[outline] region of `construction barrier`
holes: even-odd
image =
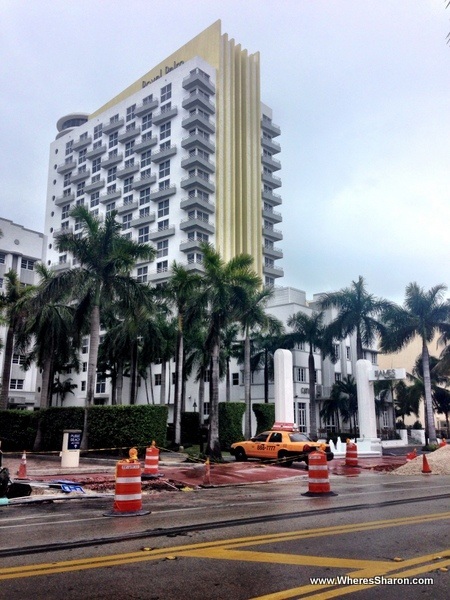
[[[349,466],[354,467],[358,466],[358,460],[357,445],[349,440],[348,439],[346,446],[346,451],[345,466]]]
[[[17,475],[19,479],[25,479],[27,476],[26,452],[24,451],[22,456],[21,459],[20,465],[18,470]]]
[[[136,516],[148,514],[151,511],[142,511],[142,504],[141,471],[141,466],[139,462],[119,461],[116,465],[115,495],[114,502],[113,511],[103,516]]]
[[[144,470],[142,474],[142,479],[157,477],[161,475],[158,473],[159,467],[159,450],[156,446],[155,442],[153,441],[150,447],[146,447]]]
[[[427,473],[425,474],[432,473],[432,472],[425,454],[423,454],[423,460],[422,473]]]
[[[322,451],[314,451],[308,455],[308,492],[301,494],[305,496],[323,496],[338,495],[331,491],[329,479],[327,460],[326,454]]]

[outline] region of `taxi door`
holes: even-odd
[[[266,446],[268,445],[266,443],[268,436],[267,432],[258,435],[251,439],[252,442],[250,451],[249,456],[259,458],[264,458],[267,454]]]
[[[266,446],[266,450],[265,455],[269,458],[273,459],[278,457],[278,453],[282,443],[282,432],[272,432],[267,441]]]

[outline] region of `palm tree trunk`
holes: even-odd
[[[121,361],[118,366],[117,380],[116,385],[116,401],[117,405],[122,405],[123,399],[123,364]]]
[[[424,382],[425,400],[425,412],[426,434],[426,442],[430,444],[436,444],[437,440],[434,417],[432,401],[431,382],[429,356],[428,348],[425,340],[423,338],[422,343],[422,358]]]
[[[204,407],[205,385],[204,377],[205,377],[204,369],[202,367],[199,382],[198,395],[199,393],[199,413],[200,425],[203,425],[204,421]]]
[[[269,402],[269,368],[268,351],[266,348],[264,351],[264,402],[267,403]]]
[[[230,402],[231,398],[231,383],[230,364],[230,360],[228,356],[226,363],[226,399],[225,397],[226,402]]]
[[[167,365],[166,360],[162,360],[161,363],[161,376],[160,397],[160,404],[165,404],[166,398],[166,381]]]
[[[4,355],[4,360],[2,376],[2,387],[0,397],[0,410],[4,410],[8,408],[9,389],[10,385],[11,367],[11,363],[13,355],[14,341],[14,333],[13,328],[9,325],[7,332]]]
[[[183,376],[183,367],[184,341],[182,331],[182,318],[179,314],[178,337],[178,348],[176,366],[176,376],[177,378],[176,395],[174,406],[174,414],[175,442],[176,445],[180,445],[181,441],[181,419]]]
[[[219,417],[218,413],[219,397],[219,364],[220,340],[218,337],[213,345],[212,358],[211,385],[212,391],[210,401],[209,431],[208,440],[207,454],[219,460],[223,459],[222,458],[219,439]]]
[[[309,380],[309,389],[310,411],[310,436],[312,440],[317,440],[317,426],[316,405],[315,382],[315,367],[314,358],[311,347],[308,358]]]
[[[87,391],[84,415],[83,434],[80,448],[85,451],[89,449],[88,432],[88,409],[93,403],[95,391],[96,375],[100,337],[100,309],[98,304],[94,304],[91,315],[90,322],[90,340],[88,366],[87,379]]]

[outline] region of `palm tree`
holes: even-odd
[[[202,305],[208,307],[208,344],[212,349],[211,391],[210,408],[210,422],[207,452],[214,457],[221,458],[218,421],[219,387],[220,372],[219,371],[221,340],[224,331],[227,325],[236,320],[239,314],[239,309],[249,289],[256,289],[260,284],[260,277],[252,270],[253,260],[250,255],[242,254],[224,262],[219,253],[209,244],[202,244],[202,248],[204,269],[202,294],[200,298]]]
[[[411,386],[407,386],[403,380],[397,381],[394,386],[394,404],[396,417],[400,417],[405,426],[405,416],[409,416],[412,413],[419,417],[419,408],[420,396],[415,393]]]
[[[131,277],[131,272],[137,260],[150,260],[154,258],[155,249],[145,244],[137,243],[121,235],[121,226],[115,219],[115,211],[106,216],[104,223],[94,216],[83,205],[72,209],[71,217],[78,219],[82,226],[81,235],[70,232],[64,232],[57,237],[56,246],[59,251],[70,251],[79,266],[60,273],[54,280],[55,284],[50,286],[50,292],[58,293],[60,289],[68,289],[79,302],[76,311],[76,322],[80,325],[87,320],[89,327],[90,340],[87,377],[86,408],[92,404],[94,398],[100,333],[101,308],[105,305],[110,305],[119,298],[125,305],[136,305],[140,298],[145,302],[144,286]],[[82,450],[88,449],[87,410],[85,410]]]
[[[350,422],[350,432],[356,436],[357,432],[357,419],[356,419],[358,410],[357,393],[357,388],[355,379],[350,375],[332,385],[332,394],[335,393],[338,399],[339,411],[344,423]]]
[[[6,291],[0,294],[0,310],[7,326],[7,330],[4,351],[4,356],[0,397],[0,409],[6,409],[8,406],[8,401],[11,371],[11,363],[14,351],[14,337],[20,326],[26,318],[27,314],[26,305],[26,300],[33,294],[34,290],[33,286],[23,286],[16,271],[11,268],[4,276],[6,283]]]
[[[386,329],[382,338],[382,350],[386,352],[396,352],[405,347],[417,336],[421,339],[422,345],[421,356],[422,360],[425,406],[426,435],[429,439],[429,443],[433,444],[437,443],[435,425],[433,416],[432,391],[428,345],[436,334],[442,334],[447,340],[450,336],[450,303],[444,299],[444,293],[447,289],[445,285],[439,284],[426,291],[416,283],[412,282],[406,287],[403,307],[392,305],[390,309],[385,312],[384,319]]]
[[[262,369],[264,374],[264,403],[269,403],[269,382],[274,380],[274,354],[277,349],[286,347],[286,337],[282,323],[279,321],[275,325],[274,329],[269,328],[263,332],[257,332],[254,338],[251,362],[251,366],[252,372]]]
[[[290,347],[300,343],[307,343],[309,347],[308,364],[309,386],[310,414],[310,435],[312,439],[317,439],[316,391],[316,370],[314,356],[314,348],[318,349],[321,353],[323,359],[328,356],[333,360],[335,356],[332,340],[326,334],[326,328],[323,323],[324,319],[324,313],[315,311],[310,315],[300,311],[288,318],[287,325],[293,329],[293,333],[287,334],[286,339]]]
[[[332,339],[343,339],[356,331],[357,360],[364,358],[364,347],[370,347],[378,335],[383,333],[383,323],[377,319],[392,305],[389,301],[375,297],[367,292],[364,278],[360,275],[357,281],[353,281],[350,287],[334,292],[324,294],[319,301],[319,308],[323,310],[333,307],[338,309],[337,317],[329,325],[328,333]]]

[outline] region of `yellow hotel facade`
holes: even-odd
[[[253,255],[254,266],[266,285],[272,285],[284,274],[277,262],[284,256],[277,244],[283,237],[277,225],[283,220],[276,208],[283,202],[277,191],[282,182],[275,174],[282,167],[276,156],[281,150],[275,138],[280,135],[280,128],[272,122],[272,110],[260,101],[260,54],[250,54],[220,29],[222,24],[218,20],[92,114],[75,113],[62,117],[57,124],[58,133],[50,148],[45,234],[49,237],[48,264],[58,269],[72,266],[71,256],[56,252],[52,237],[62,229],[76,230],[79,225],[70,216],[71,208],[82,203],[100,217],[116,209],[124,236],[154,245],[158,254],[154,261],[136,265],[135,275],[139,280],[156,284],[168,279],[173,259],[201,273],[202,267],[201,242],[208,241],[218,249],[225,261],[243,252]]]

